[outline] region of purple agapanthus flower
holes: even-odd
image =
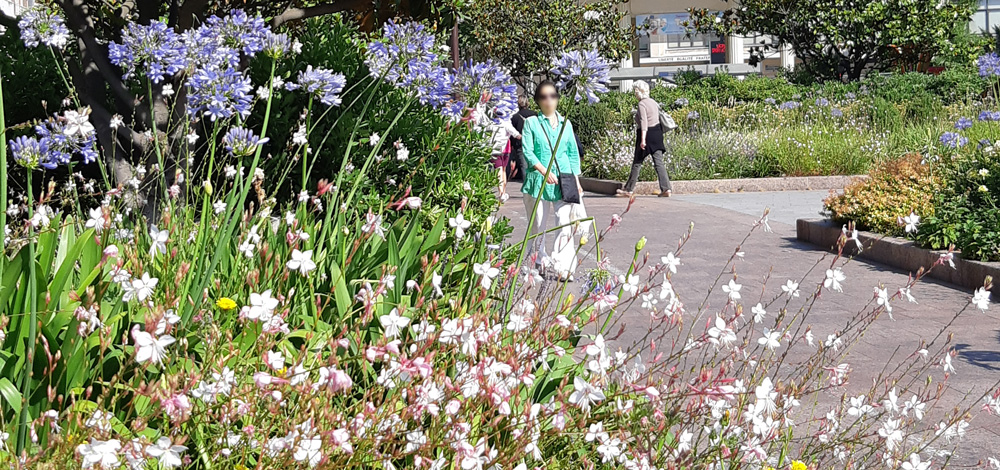
[[[968,139],[955,132],[946,132],[940,137],[940,141],[943,146],[950,148],[958,148],[963,146],[968,143]]]
[[[776,102],[775,98],[771,97],[764,99],[765,104],[774,105],[776,104]]]
[[[980,56],[977,60],[977,64],[980,76],[984,77],[993,76],[1000,76],[1000,57],[997,53],[993,52]]]
[[[416,95],[421,103],[436,106],[446,103],[450,97],[452,77],[448,70],[438,64],[439,58],[437,54],[432,52],[435,44],[433,35],[424,31],[424,26],[415,22],[410,22],[399,25],[389,20],[383,27],[383,37],[381,41],[374,41],[368,44],[365,62],[372,76],[381,78],[397,87],[408,90]]]
[[[689,105],[689,100],[686,98],[681,97],[683,98],[678,98],[674,101],[674,105],[678,107],[685,107]]]
[[[201,35],[215,38],[226,46],[239,50],[248,56],[253,56],[264,49],[268,42],[268,37],[271,32],[270,28],[261,16],[250,17],[245,11],[239,9],[231,11],[228,16],[222,17],[212,16],[205,21],[205,29]]]
[[[467,108],[485,109],[494,123],[498,123],[502,120],[510,117],[517,111],[516,92],[516,86],[507,72],[500,66],[489,60],[481,63],[466,62],[455,74],[452,81],[452,91],[455,97],[455,101],[441,111],[447,116],[461,118]]]
[[[233,155],[239,157],[244,157],[252,155],[256,152],[259,146],[269,141],[269,138],[260,138],[251,130],[241,127],[232,127],[223,138],[226,149]]]
[[[56,115],[35,127],[36,136],[22,136],[8,143],[13,157],[18,164],[29,169],[42,168],[53,169],[60,165],[68,164],[74,156],[79,156],[84,163],[91,163],[97,159],[96,136],[93,125],[89,121],[89,109],[74,111],[68,111],[62,116]]]
[[[557,86],[567,92],[572,91],[576,102],[586,97],[591,104],[601,101],[597,93],[607,93],[610,82],[610,64],[594,50],[574,51],[565,52],[555,63],[550,72],[557,78]]]
[[[264,52],[270,57],[274,59],[279,59],[291,53],[298,53],[298,49],[301,49],[301,44],[289,38],[288,34],[280,34],[268,33],[265,39]]]
[[[830,105],[830,101],[824,97],[820,97],[815,100],[815,105],[821,107],[825,107]]]
[[[23,13],[18,23],[22,40],[27,47],[37,47],[41,44],[58,49],[63,49],[67,43],[70,35],[62,17],[56,12],[41,5],[37,5]]]
[[[979,114],[978,119],[980,121],[1000,121],[1000,111],[983,111]]]
[[[293,86],[295,88],[300,88],[313,95],[322,103],[328,106],[337,106],[341,104],[341,99],[339,94],[343,89],[346,83],[345,75],[323,68],[313,68],[310,64],[305,71],[300,71],[297,81]]]
[[[843,116],[843,111],[840,109],[836,108],[832,108],[830,112],[832,116],[837,117],[839,117],[838,118]]]
[[[779,105],[779,109],[784,110],[791,110],[799,108],[801,105],[801,103],[797,101],[788,101],[784,102]]]
[[[187,82],[190,89],[188,95],[188,113],[193,116],[203,112],[213,121],[228,118],[236,114],[245,117],[250,114],[252,85],[250,79],[242,73],[230,68],[224,69],[197,69]]]
[[[954,127],[958,130],[964,130],[969,128],[973,126],[973,121],[966,117],[961,117],[955,122]]]
[[[700,113],[697,111],[690,111],[687,115],[687,119],[690,120],[696,120],[700,119]]]
[[[21,166],[30,170],[38,167],[39,165],[48,160],[48,149],[45,141],[32,136],[21,136],[13,140],[9,141],[8,147],[15,162]]]
[[[113,42],[109,45],[109,57],[112,63],[122,68],[124,72],[123,78],[127,79],[140,72],[155,84],[171,77],[188,66],[187,50],[182,38],[163,22],[153,20],[148,26],[130,23],[123,32],[121,44]]]

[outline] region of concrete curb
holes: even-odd
[[[672,183],[672,194],[678,194],[752,192],[842,189],[856,180],[868,177],[860,175],[858,176],[822,176],[728,179],[676,181]],[[580,182],[585,191],[601,194],[613,195],[624,186],[622,182],[585,177],[581,177]],[[657,182],[639,182],[634,190],[637,195],[649,195],[658,194],[659,187]]]
[[[854,255],[915,274],[921,267],[928,267],[935,263],[945,251],[930,250],[918,247],[912,242],[903,239],[859,231],[859,239],[864,247],[863,251],[858,253],[855,243],[848,243],[844,250],[844,255]],[[956,253],[954,269],[947,265],[935,267],[927,275],[933,278],[972,290],[983,286],[986,275],[994,278],[993,298],[1000,297],[1000,263],[991,263],[960,259]],[[834,251],[842,234],[842,227],[827,219],[798,219],[796,225],[797,239]]]

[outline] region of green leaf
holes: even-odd
[[[20,413],[21,407],[22,395],[7,377],[0,377],[0,395],[3,399],[4,407],[9,407],[9,409],[13,410],[14,414]]]

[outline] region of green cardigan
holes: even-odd
[[[534,167],[537,163],[547,168],[552,155],[552,147],[558,142],[556,161],[551,168],[552,174],[558,176],[560,172],[579,175],[581,171],[580,156],[572,124],[561,115],[557,114],[559,125],[553,128],[548,118],[540,114],[526,119],[522,136],[522,143],[526,164],[524,181],[522,192],[537,199],[541,191],[541,199],[549,201],[557,201],[562,199],[562,194],[558,184],[547,184],[543,173],[537,171]],[[566,124],[560,141],[559,135],[562,124]]]

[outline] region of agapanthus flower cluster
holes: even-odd
[[[228,131],[223,140],[227,150],[233,155],[239,157],[249,156],[254,154],[259,146],[269,141],[269,138],[259,138],[252,130],[241,127],[233,127]]]
[[[9,142],[9,146],[13,157],[18,164],[29,169],[40,167],[51,169],[70,163],[75,155],[85,163],[91,163],[97,159],[96,138],[93,125],[89,121],[89,109],[85,108],[77,111],[66,111],[62,116],[56,115],[35,127],[36,137],[22,136]]]
[[[788,101],[784,102],[779,105],[779,109],[784,110],[791,110],[799,108],[801,105],[801,103],[797,101]]]
[[[124,72],[123,78],[127,79],[138,73],[143,75],[154,83],[158,83],[173,76],[188,66],[187,50],[181,36],[163,22],[153,20],[148,26],[131,23],[123,31],[121,44],[113,42],[109,45],[109,58],[112,63],[122,68]]]
[[[973,126],[973,121],[966,117],[961,117],[955,122],[954,127],[958,130],[964,130],[969,128]]]
[[[21,38],[27,47],[37,47],[41,44],[59,49],[65,47],[69,38],[69,32],[61,15],[56,12],[41,5],[37,5],[23,13],[17,27],[21,30]]]
[[[383,40],[369,43],[367,50],[366,62],[372,76],[381,78],[399,87],[413,91],[422,104],[437,106],[443,104],[448,100],[451,89],[451,75],[446,68],[439,65],[439,57],[433,50],[435,43],[433,35],[425,31],[424,26],[414,21],[398,25],[390,20],[383,26]]]
[[[815,105],[821,107],[825,107],[830,105],[830,101],[826,98],[822,97],[815,99]]]
[[[949,148],[958,148],[963,146],[968,143],[968,139],[955,132],[947,132],[941,135],[940,140],[941,144]]]
[[[188,81],[189,90],[187,112],[193,116],[203,112],[213,121],[228,118],[234,115],[245,117],[249,115],[251,107],[251,95],[253,88],[250,79],[244,74],[233,68],[203,68],[195,71]]]
[[[306,70],[299,73],[297,82],[288,84],[287,88],[300,88],[317,98],[322,103],[328,106],[337,106],[341,104],[341,98],[339,94],[343,89],[346,83],[346,80],[343,74],[335,73],[329,69],[321,68],[314,68],[310,65]]]
[[[452,91],[457,99],[443,110],[443,114],[457,119],[462,117],[466,108],[483,109],[489,116],[484,116],[496,123],[513,115],[517,110],[516,93],[516,86],[511,79],[510,75],[500,66],[490,60],[480,63],[467,62],[455,74],[452,85]]]
[[[1000,111],[982,111],[978,116],[978,121],[1000,121]]]
[[[205,24],[201,29],[201,36],[206,37],[210,36],[223,45],[240,51],[248,56],[253,56],[264,49],[268,45],[271,32],[263,18],[259,16],[250,17],[244,10],[234,9],[226,16],[221,18],[214,15],[206,20]]]
[[[1000,55],[994,52],[993,52],[980,56],[977,60],[977,64],[980,76],[985,77],[1000,76]]]
[[[598,93],[607,93],[610,82],[610,65],[595,49],[585,51],[573,51],[565,52],[555,63],[550,72],[557,78],[557,86],[567,92],[572,91],[575,100],[579,101],[586,97],[589,103],[593,104],[599,102]]]

